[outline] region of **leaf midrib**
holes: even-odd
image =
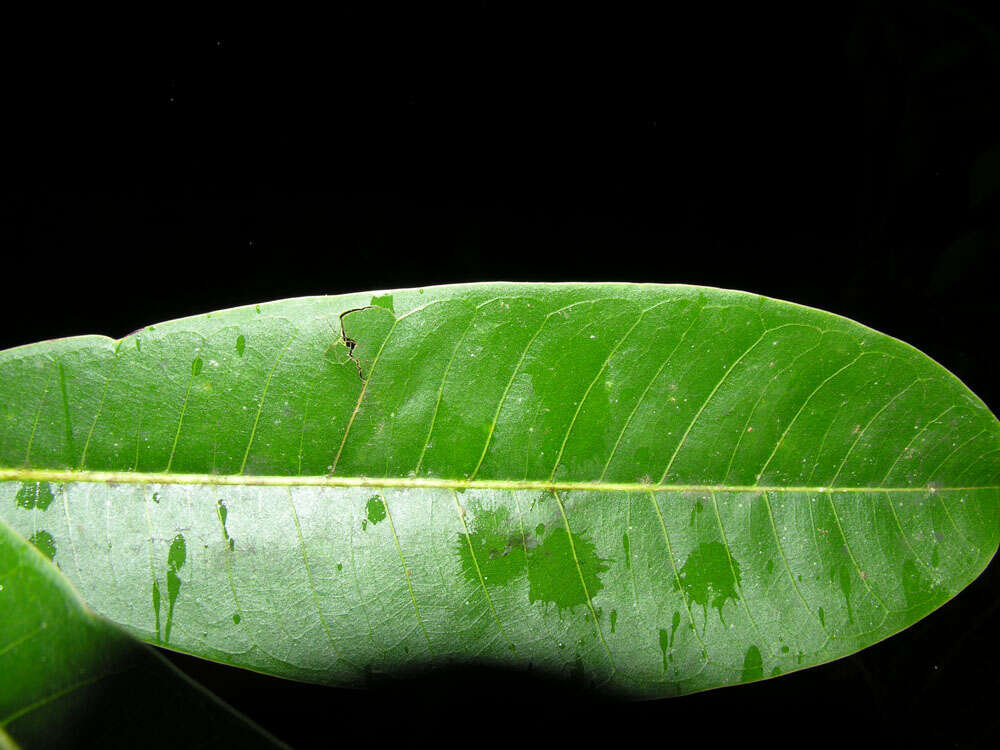
[[[316,487],[349,488],[356,487],[422,489],[523,491],[579,491],[641,493],[658,492],[805,493],[927,493],[969,491],[1000,491],[1000,485],[960,486],[955,487],[932,485],[896,487],[888,486],[806,486],[651,483],[621,483],[597,481],[548,481],[544,480],[456,479],[424,477],[402,477],[255,475],[237,474],[231,475],[112,471],[39,469],[0,469],[0,481],[129,484],[247,486],[274,487]]]

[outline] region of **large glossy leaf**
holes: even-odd
[[[338,684],[360,684],[378,674],[455,661],[521,665],[641,696],[673,695],[772,676],[847,655],[906,627],[956,594],[985,568],[1000,538],[1000,423],[952,374],[907,345],[838,316],[750,294],[683,286],[484,284],[283,301],[151,326],[119,341],[95,336],[47,342],[0,353],[0,520],[49,552],[92,607],[147,641],[267,673]]]
[[[227,746],[276,748],[282,746],[175,670],[159,656],[87,610],[69,584],[45,556],[52,543],[40,532],[33,537],[34,546],[0,523],[0,748],[27,747],[158,747],[213,748]]]

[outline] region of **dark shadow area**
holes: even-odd
[[[193,687],[189,679],[158,656],[159,652],[136,642],[113,627],[102,625],[101,649],[93,652],[93,663],[86,664],[77,659],[67,666],[68,660],[56,643],[39,661],[54,679],[36,708],[3,727],[21,748],[55,747],[68,749],[161,747],[208,748],[255,746],[260,742],[258,731],[208,692]],[[78,632],[80,647],[87,654],[88,637]],[[76,675],[79,679],[63,682],[67,675]]]

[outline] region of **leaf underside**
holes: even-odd
[[[353,686],[399,672],[457,662],[525,667],[640,697],[676,695],[778,675],[853,653],[916,622],[974,580],[995,553],[1000,535],[1000,425],[982,402],[940,365],[903,343],[835,315],[744,293],[686,286],[479,284],[274,302],[151,326],[121,340],[82,336],[0,352],[0,521],[51,558],[92,608],[146,641],[230,664],[303,680]]]
[[[139,747],[152,748],[283,747],[274,740],[189,680],[148,647],[138,643],[111,624],[89,612],[42,551],[0,523],[0,681],[0,745],[1,749],[23,747]]]

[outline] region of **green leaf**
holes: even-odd
[[[58,570],[45,558],[50,549],[36,548],[0,523],[0,744],[0,748],[57,746],[122,747],[278,747],[282,746],[182,675],[149,648],[139,644],[112,625],[90,613]]]
[[[638,696],[674,695],[779,675],[853,653],[914,623],[972,582],[992,558],[1000,538],[1000,423],[954,376],[910,346],[835,315],[744,293],[684,286],[480,284],[282,301],[151,326],[119,341],[93,336],[42,343],[0,353],[0,521],[51,554],[91,607],[151,643],[278,675],[333,684],[362,684],[382,674],[458,661],[527,667]]]

